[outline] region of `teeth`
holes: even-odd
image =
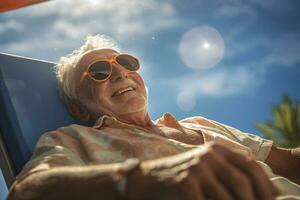
[[[131,87],[127,87],[129,88],[126,88],[117,92],[117,95],[121,95],[120,94],[125,92],[128,91],[135,90]]]

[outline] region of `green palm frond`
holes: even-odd
[[[292,118],[293,116],[292,103],[289,97],[287,96],[285,96],[281,105],[280,106],[283,117],[283,119],[285,122],[286,131],[291,135],[291,134],[293,131]]]
[[[266,124],[262,123],[258,123],[255,125],[257,129],[261,132],[265,134],[268,139],[272,139],[273,137],[273,132],[274,132],[273,128]]]
[[[261,122],[256,124],[256,128],[266,136],[266,138],[273,140],[275,144],[279,146],[290,147],[294,147],[299,146],[300,142],[300,106],[299,102],[293,102],[289,96],[284,95],[281,103],[272,107],[273,118],[274,117],[273,121],[268,121],[263,123]]]
[[[281,112],[280,108],[277,106],[273,108],[273,114],[275,119],[274,124],[279,130],[285,131],[286,127],[285,126],[285,122],[283,114]]]
[[[296,125],[296,129],[298,133],[299,133],[300,131],[300,104],[298,104],[296,108],[296,111],[294,112],[298,113],[296,115],[296,119],[295,122],[296,120],[295,124],[296,123],[295,127]],[[300,136],[299,134],[298,134],[298,139]]]

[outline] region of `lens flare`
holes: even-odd
[[[178,94],[177,99],[177,104],[179,108],[183,111],[191,111],[196,105],[196,98],[194,94],[186,92],[182,92]]]
[[[180,42],[178,51],[181,58],[185,65],[192,68],[199,69],[205,69],[213,67],[221,61],[224,56],[225,48],[224,41],[222,37],[217,30],[211,27],[205,26],[201,26],[199,27],[195,27],[185,33],[182,37]]]

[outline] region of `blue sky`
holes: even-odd
[[[149,112],[153,119],[157,119],[165,112],[172,112],[178,120],[190,116],[199,115],[222,122],[253,134],[260,134],[254,127],[255,123],[271,119],[271,106],[280,102],[282,95],[287,94],[295,99],[300,100],[300,25],[299,0],[280,1],[276,0],[207,0],[164,1],[116,0],[108,2],[104,0],[61,0],[47,2],[5,13],[0,15],[0,51],[40,59],[56,62],[60,57],[69,53],[80,46],[88,35],[103,34],[109,35],[117,41],[123,51],[135,54],[141,59],[142,68],[140,72],[145,80],[149,90]]]

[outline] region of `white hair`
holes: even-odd
[[[71,54],[67,55],[68,56],[61,57],[58,63],[55,67],[56,76],[61,94],[65,98],[72,101],[73,100],[79,100],[75,91],[75,86],[72,82],[73,73],[76,66],[81,57],[88,51],[96,49],[112,49],[119,52],[120,50],[116,43],[113,39],[108,36],[104,35],[96,35],[94,36],[88,36],[86,40],[85,44],[78,49],[74,50]]]

